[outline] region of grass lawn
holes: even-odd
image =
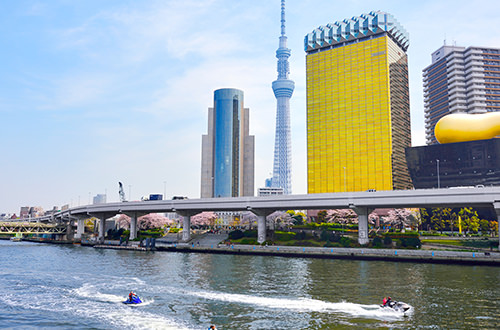
[[[422,244],[434,244],[454,246],[463,247],[470,247],[488,249],[493,245],[498,247],[498,239],[493,239],[471,240],[466,240],[468,239],[460,240],[441,240],[426,239],[422,240]]]

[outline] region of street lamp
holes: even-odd
[[[440,187],[440,180],[439,165],[439,161],[440,163],[439,159],[436,159],[437,171],[437,176],[438,190]]]
[[[128,185],[129,189],[129,200],[132,201],[131,194],[131,185]]]
[[[164,187],[164,196],[163,198],[165,201],[166,197],[166,181],[163,181]]]

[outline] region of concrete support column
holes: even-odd
[[[62,237],[65,237],[66,240],[71,241],[74,239],[75,233],[73,230],[73,225],[72,221],[74,221],[70,218],[66,225],[66,234]]]
[[[84,221],[86,221],[83,219],[78,219],[77,222],[77,229],[76,233],[74,237],[77,239],[81,239],[83,234],[84,234],[85,225]]]
[[[130,226],[130,234],[129,239],[132,240],[136,238],[137,238],[137,213],[133,213],[132,215],[129,215],[131,219]]]
[[[183,226],[182,237],[182,241],[187,242],[190,240],[191,240],[191,233],[190,229],[191,219],[191,215],[185,215],[187,214],[181,216],[183,216]]]
[[[257,223],[258,239],[258,243],[261,244],[266,241],[266,215],[257,215]]]
[[[275,210],[264,209],[254,210],[250,208],[247,209],[257,216],[257,232],[258,243],[261,244],[266,241],[267,237],[266,232],[267,228],[266,223],[266,217],[270,214],[274,212]]]
[[[355,207],[350,205],[350,208],[354,210],[358,216],[358,240],[359,244],[364,245],[369,243],[368,230],[368,216],[370,211],[368,208],[364,207]]]
[[[129,240],[133,240],[133,239],[137,238],[137,224],[138,218],[144,215],[148,214],[149,213],[139,212],[121,212],[121,210],[118,211],[121,213],[126,215],[131,218],[130,225],[130,231]]]
[[[494,202],[493,204],[497,217],[497,222],[500,224],[500,206],[500,202]],[[500,250],[500,225],[499,226],[499,233],[498,231],[499,237],[499,252]]]
[[[106,219],[104,215],[103,215],[99,217],[99,229],[98,238],[100,243],[102,243],[104,242],[105,234],[105,229]]]

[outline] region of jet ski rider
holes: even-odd
[[[385,297],[383,300],[383,304],[384,308],[385,306],[389,306],[390,308],[391,297]]]
[[[136,294],[132,292],[134,291],[130,291],[129,296],[129,301],[132,302],[134,297],[136,297]]]

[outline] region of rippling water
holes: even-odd
[[[3,294],[3,305],[0,309],[0,327],[48,329],[206,329],[212,323],[220,329],[369,329],[375,328],[500,329],[500,267],[468,266],[337,260],[303,259],[263,256],[248,256],[100,250],[87,247],[20,242],[0,241],[0,289]],[[384,294],[413,306],[411,311],[405,315],[378,306]],[[145,302],[137,307],[121,304],[130,290],[134,290]]]

